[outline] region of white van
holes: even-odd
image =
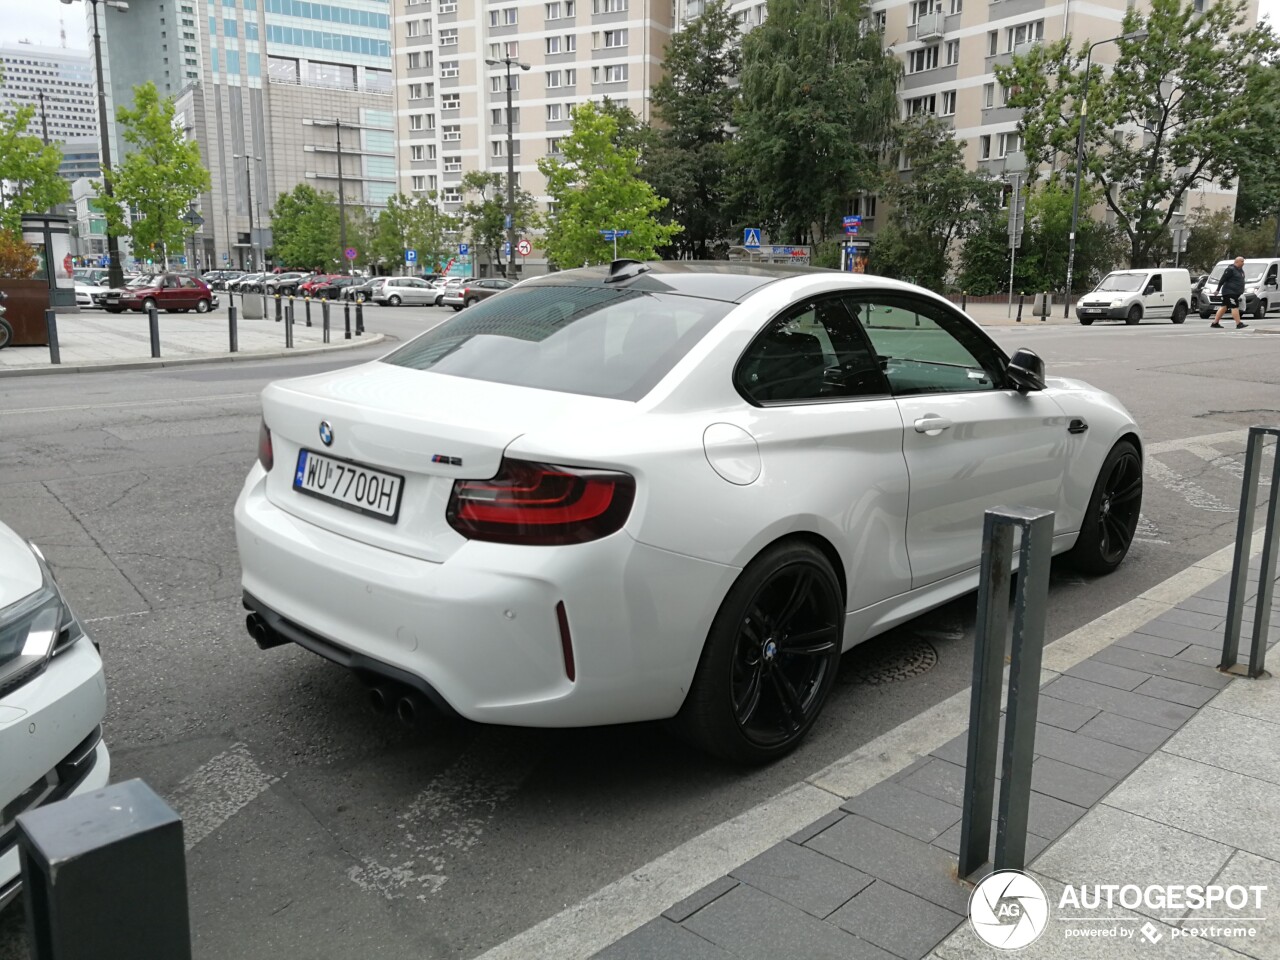
[[[1280,306],[1280,259],[1259,258],[1246,260],[1243,267],[1245,278],[1245,296],[1242,305],[1242,313],[1251,313],[1255,319],[1262,319],[1269,310]],[[1199,311],[1202,319],[1209,319],[1222,304],[1222,298],[1217,289],[1225,268],[1234,261],[1224,260],[1216,264],[1205,283],[1199,302]]]
[[[1137,324],[1143,319],[1169,319],[1176,324],[1183,324],[1190,309],[1191,285],[1189,270],[1184,269],[1153,268],[1112,272],[1105,277],[1093,291],[1081,297],[1076,306],[1076,313],[1081,325],[1089,325],[1099,319],[1123,320],[1129,324]]]

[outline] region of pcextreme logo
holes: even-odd
[[[1048,924],[1049,914],[1048,898],[1039,883],[1029,876],[1015,869],[995,872],[982,880],[975,888],[969,902],[969,918],[975,932],[985,943],[1001,949],[1015,950],[1028,946],[1040,937]]]

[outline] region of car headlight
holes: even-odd
[[[1125,301],[1122,299],[1113,299],[1110,304],[1112,308],[1123,306]]]
[[[62,595],[40,551],[32,543],[31,547],[42,573],[42,585],[36,592],[0,610],[0,694],[29,679],[43,670],[50,659],[84,636],[83,630]]]

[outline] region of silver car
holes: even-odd
[[[376,302],[383,305],[398,306],[402,304],[432,304],[435,300],[435,292],[427,281],[413,277],[391,277],[386,280],[380,288],[373,292],[372,299]]]

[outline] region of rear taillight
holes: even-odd
[[[560,545],[586,542],[612,534],[624,525],[634,500],[635,478],[624,473],[548,465],[504,458],[497,475],[489,481],[456,480],[446,512],[450,526],[469,539],[525,545]]]
[[[261,420],[258,445],[258,461],[268,473],[273,468],[273,450],[271,433],[264,420]]]

